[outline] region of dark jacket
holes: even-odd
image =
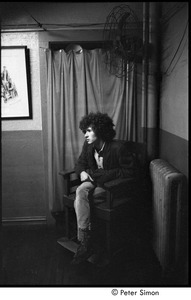
[[[93,144],[88,145],[85,140],[82,150],[75,167],[75,171],[79,176],[82,171],[88,172],[93,179],[98,183],[102,184],[108,181],[119,178],[136,178],[137,172],[136,163],[134,157],[128,150],[126,144],[122,141],[113,140],[113,141],[109,143],[105,143],[103,151],[103,169],[97,169],[97,165],[94,157],[94,153],[95,149]]]

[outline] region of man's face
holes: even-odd
[[[92,144],[93,143],[97,140],[97,137],[92,129],[92,128],[91,126],[87,128],[84,134],[86,140],[88,144]]]

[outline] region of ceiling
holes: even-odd
[[[17,30],[35,28],[40,30],[45,29],[50,30],[67,29],[77,27],[87,27],[89,28],[93,26],[97,28],[103,28],[103,24],[105,23],[107,17],[113,8],[120,5],[128,5],[134,12],[142,23],[143,2],[95,2],[91,3],[81,2],[0,2],[0,13],[2,28],[3,30],[7,29],[13,29]]]

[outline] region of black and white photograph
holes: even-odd
[[[17,291],[23,300],[30,295],[31,299],[56,296],[70,298],[81,296],[85,299],[123,297],[144,298],[153,297],[165,299],[176,297],[190,300],[189,255],[188,146],[189,142],[188,125],[188,54],[189,2],[32,2],[0,2],[1,50],[1,163],[0,246],[1,255],[0,282],[0,295],[14,297]]]

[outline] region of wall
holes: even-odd
[[[161,69],[162,75],[160,101],[160,157],[167,161],[180,171],[188,178],[188,25],[188,3],[182,2],[175,3],[163,2],[162,27],[162,62]],[[178,269],[176,272],[186,283],[188,276],[188,206],[187,181],[186,179],[181,200],[181,208],[178,214],[181,216],[180,223],[180,238],[179,243],[180,247],[178,263]]]
[[[161,67],[162,76],[160,102],[160,156],[169,162],[177,168],[188,177],[188,28],[187,24],[188,20],[188,4],[183,2],[177,6],[177,3],[170,3],[168,2],[163,5],[162,31],[163,29],[162,44],[162,69]],[[175,11],[175,7],[181,7],[171,18],[170,15]],[[177,54],[173,60],[173,58],[176,52],[177,49]],[[168,16],[167,20],[163,16]],[[169,16],[171,21],[168,21]]]
[[[44,161],[43,148],[42,129],[41,106],[40,83],[39,58],[39,50],[38,33],[4,33],[1,37],[2,46],[27,46],[30,52],[30,65],[32,104],[33,119],[29,120],[2,120],[2,127],[2,210],[3,222],[14,221],[22,221],[26,220],[45,221],[46,219],[45,191],[44,170]]]

